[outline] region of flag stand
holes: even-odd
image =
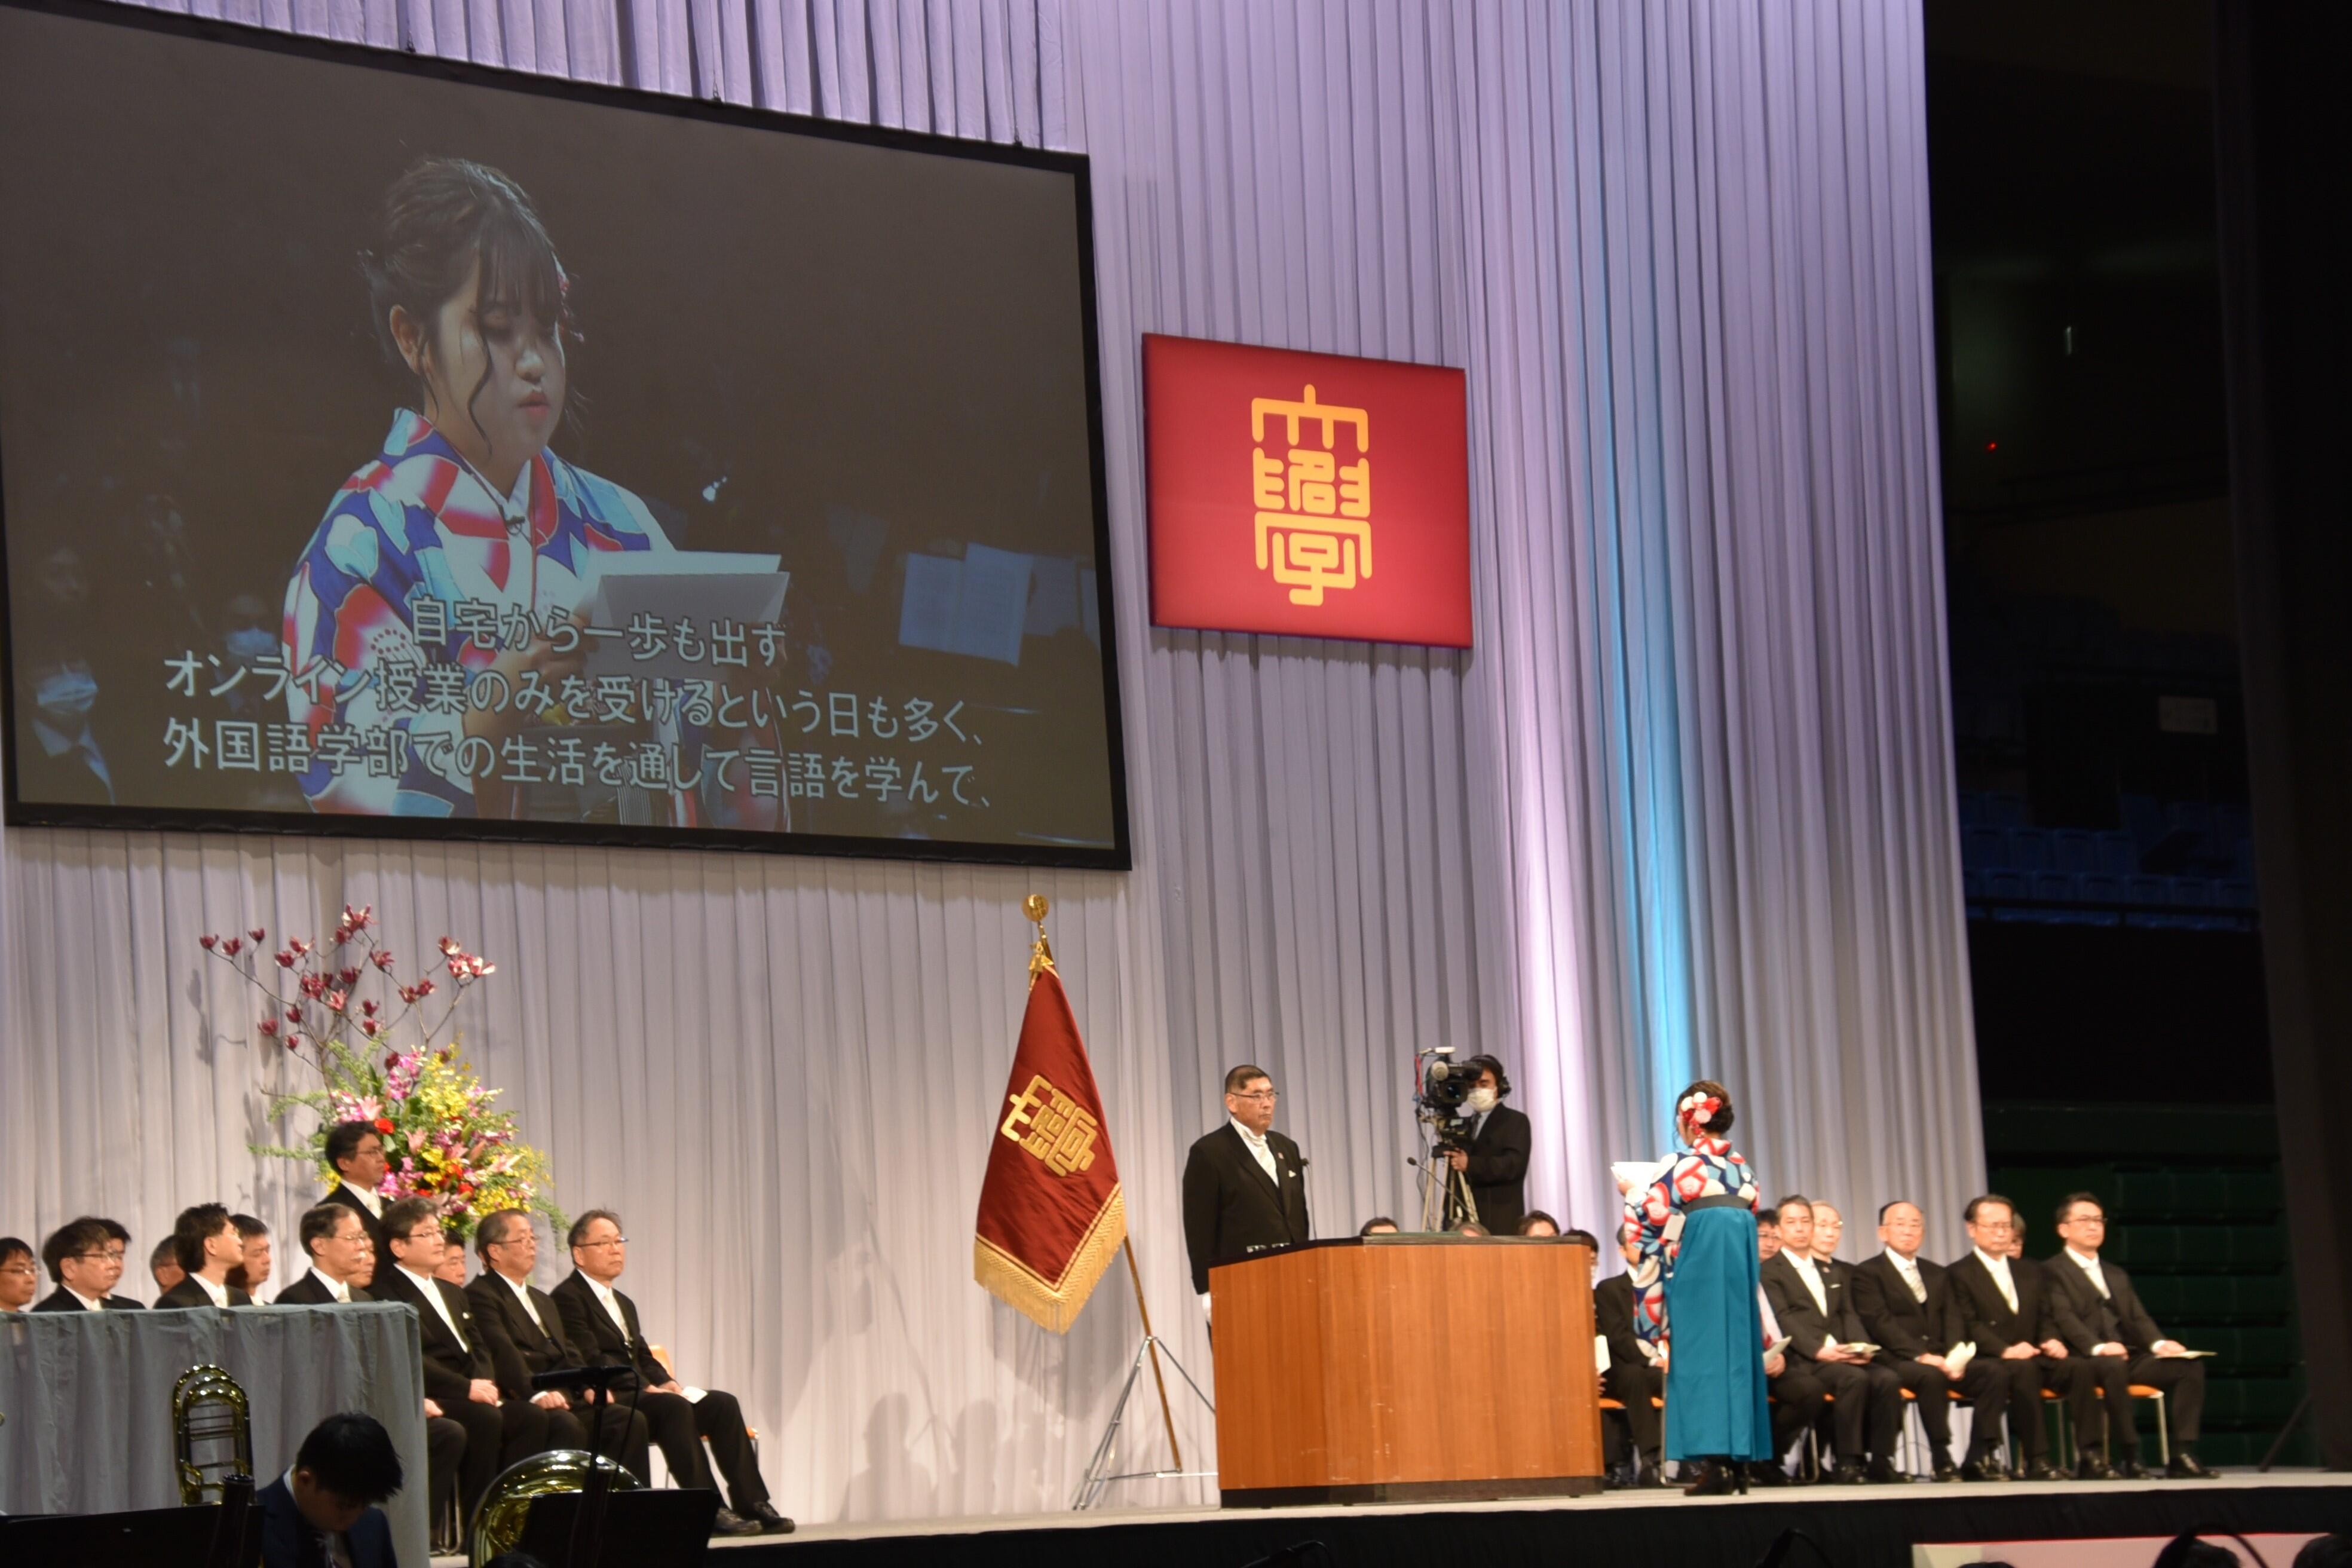
[[[1215,1406],[1183,1366],[1152,1331],[1131,1240],[1123,1236],[1120,1244],[1134,1288],[1143,1336],[1110,1418],[1070,1504],[1075,1511],[1092,1508],[1110,1483],[1132,1479],[1213,1478],[1215,1471],[1186,1471],[1174,1426],[1161,1360],[1163,1354],[1213,1417]],[[1118,1437],[1147,1356],[1150,1363],[1174,1468],[1110,1474]],[[1023,912],[1037,928],[1027,971],[1032,990],[1043,973],[1058,973],[1044,923],[1050,906],[1045,897],[1033,893],[1023,900]]]
[[[1151,1330],[1130,1240],[1123,1243],[1144,1332],[1108,1422],[1071,1502],[1073,1511],[1092,1509],[1111,1483],[1129,1480],[1214,1478],[1215,1470],[1186,1471],[1175,1432],[1160,1358],[1165,1348]],[[1125,1414],[1149,1355],[1174,1466],[1171,1469],[1109,1473]],[[1213,1417],[1215,1405],[1170,1350],[1165,1357]]]

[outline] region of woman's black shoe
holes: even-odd
[[[1683,1488],[1685,1497],[1730,1495],[1735,1489],[1735,1479],[1732,1468],[1715,1459],[1706,1459],[1698,1463],[1696,1479]],[[1736,1484],[1744,1491],[1744,1481]]]

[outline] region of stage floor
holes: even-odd
[[[1116,1510],[902,1523],[809,1525],[790,1537],[713,1542],[724,1568],[831,1568],[835,1564],[1035,1564],[1076,1559],[1129,1568],[1244,1568],[1286,1549],[1320,1542],[1329,1552],[1283,1560],[1305,1568],[1331,1563],[1426,1568],[1457,1563],[1486,1568],[1591,1562],[1612,1568],[1752,1568],[1783,1530],[1797,1529],[1824,1550],[1821,1558],[1798,1548],[1789,1568],[1912,1568],[1914,1544],[2163,1536],[2191,1529],[2247,1533],[2352,1531],[2352,1474],[2277,1470],[2267,1476],[2227,1471],[2217,1481],[1797,1487],[1695,1500],[1670,1490],[1613,1492],[1588,1498],[1415,1505],[1327,1506],[1260,1510]]]

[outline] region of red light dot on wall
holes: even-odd
[[[1985,449],[1989,452],[1998,451],[1998,445],[1997,441],[1988,441]]]

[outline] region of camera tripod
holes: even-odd
[[[1423,1159],[1420,1162],[1423,1203],[1422,1231],[1435,1232],[1452,1228],[1458,1224],[1478,1220],[1477,1205],[1465,1172],[1454,1169],[1444,1155],[1447,1145],[1442,1137],[1425,1142]]]

